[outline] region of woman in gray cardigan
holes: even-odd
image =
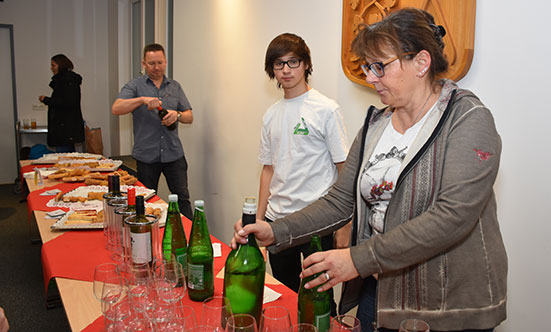
[[[408,318],[419,318],[428,322],[432,331],[491,331],[506,318],[506,292],[507,258],[498,223],[493,185],[498,172],[501,144],[491,113],[472,92],[459,89],[452,81],[435,79],[449,68],[443,54],[444,27],[435,25],[432,15],[417,9],[403,9],[392,14],[380,22],[360,30],[352,45],[353,51],[366,62],[363,66],[367,82],[374,85],[383,103],[390,105],[383,109],[370,108],[363,126],[353,144],[338,180],[327,195],[298,212],[270,224],[260,221],[243,229],[240,222],[236,223],[232,247],[236,242],[244,243],[249,233],[254,232],[259,242],[274,252],[308,242],[312,234],[328,234],[344,226],[352,217],[351,247],[313,254],[304,260],[301,277],[324,272],[307,286],[324,291],[344,281],[340,307],[341,314],[359,304],[357,315],[361,322],[363,331],[392,331],[398,329],[400,322]]]

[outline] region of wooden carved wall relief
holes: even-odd
[[[476,5],[476,0],[343,0],[343,27],[341,59],[344,72],[349,79],[359,84],[371,86],[365,82],[365,75],[360,67],[364,60],[359,58],[351,52],[350,46],[358,31],[358,27],[363,23],[372,24],[379,21],[394,11],[407,7],[414,7],[426,10],[434,16],[436,24],[444,26],[447,32],[443,40],[445,44],[444,52],[449,62],[449,70],[443,76],[456,81],[464,77],[470,67],[474,51],[474,36]]]

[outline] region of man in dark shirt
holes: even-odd
[[[142,65],[145,71],[144,75],[129,82],[124,86],[112,106],[112,114],[119,115],[132,113],[133,119],[134,144],[132,154],[137,162],[138,178],[146,187],[157,190],[161,172],[165,176],[170,192],[178,195],[178,201],[180,210],[187,218],[192,219],[192,212],[187,185],[187,163],[181,142],[178,135],[178,130],[169,130],[168,126],[176,122],[192,124],[193,116],[191,106],[183,90],[178,82],[165,76],[166,64],[166,57],[163,47],[158,44],[152,44],[145,47]],[[169,113],[161,120],[158,115],[158,106],[163,106]]]

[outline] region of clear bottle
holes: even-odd
[[[136,213],[132,220],[132,224],[129,228],[130,232],[131,248],[131,258],[133,263],[147,263],[152,265],[155,256],[153,252],[153,245],[152,238],[153,240],[152,223],[145,215],[144,196],[135,196],[136,206]]]
[[[328,291],[320,292],[317,291],[317,287],[308,289],[305,289],[304,285],[308,282],[318,277],[322,273],[318,273],[302,279],[298,295],[298,323],[307,323],[315,325],[318,329],[319,332],[327,332],[330,326],[331,306],[331,297]],[[313,253],[322,251],[321,242],[319,235],[313,235],[310,244],[310,252]]]
[[[263,303],[264,284],[266,267],[264,257],[256,241],[254,234],[250,233],[246,244],[241,244],[235,249],[230,252],[225,264],[224,285],[224,296],[228,298],[230,302],[233,314],[249,314],[255,317],[257,323],[261,322],[260,321]],[[255,197],[247,197],[243,206],[242,223],[245,225],[256,223],[256,214],[257,206]]]
[[[187,252],[188,284],[188,293],[191,300],[196,301],[201,301],[213,295],[214,291],[213,258],[213,250],[204,210],[204,201],[200,200],[196,200],[192,227]]]
[[[162,107],[160,106],[157,106],[159,118],[162,120],[168,113],[168,111]],[[175,130],[178,124],[178,120],[168,126],[166,127],[170,130]]]
[[[175,258],[181,264],[185,275],[187,276],[187,240],[182,221],[178,205],[178,194],[171,194],[169,197],[169,202],[164,234],[162,241],[162,252],[164,260],[170,260],[173,254]]]

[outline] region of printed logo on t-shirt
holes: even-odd
[[[309,135],[309,131],[305,121],[303,117],[301,117],[301,122],[297,123],[297,124],[294,128],[294,135]]]

